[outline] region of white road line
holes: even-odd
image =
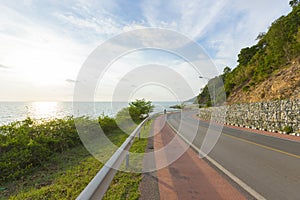
[[[255,198],[259,200],[267,200],[262,195],[257,192],[244,182],[230,172],[226,169],[220,164],[216,161],[207,155],[206,156],[205,158],[212,164],[225,174],[236,183],[241,187]],[[190,142],[177,131],[167,120],[168,125],[173,129],[173,131],[177,133],[180,137],[200,154],[205,155],[201,151],[200,149]]]

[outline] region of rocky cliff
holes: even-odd
[[[228,98],[227,101],[228,104],[241,103],[247,103],[267,101],[282,99],[296,99],[296,98],[300,99],[300,62],[297,60],[292,63],[291,65],[276,71],[268,78],[259,84],[250,88],[248,91],[244,91],[241,89],[234,90]]]

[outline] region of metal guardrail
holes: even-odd
[[[111,157],[96,175],[85,188],[76,199],[79,200],[98,199],[96,200],[102,199],[109,186],[113,179],[117,171],[127,155],[126,155],[130,148],[132,144],[134,139],[139,132],[142,127],[147,121],[160,113],[155,113],[148,117],[140,123],[125,141]]]

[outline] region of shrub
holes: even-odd
[[[118,128],[118,126],[114,118],[113,118],[106,116],[100,116],[98,119],[99,123],[101,127],[105,134],[106,133],[110,132]]]
[[[242,91],[243,89],[243,92],[248,92],[250,90],[250,86],[246,85],[248,86],[243,87]]]
[[[152,105],[151,101],[147,101],[144,99],[138,100],[138,99],[130,103],[129,104],[129,112],[132,119],[134,121],[138,123],[141,121],[139,120],[146,118],[149,114],[149,113],[153,111],[154,106]]]
[[[5,181],[11,179],[16,179],[29,172],[36,166],[42,165],[43,161],[47,160],[50,155],[55,152],[62,152],[81,143],[81,142],[77,133],[73,117],[67,117],[64,119],[55,119],[48,121],[37,122],[29,118],[22,121],[14,122],[8,125],[2,126],[0,128],[0,162],[0,172],[1,170],[0,180]]]
[[[285,126],[283,130],[286,134],[289,134],[293,132],[293,128],[290,126]]]

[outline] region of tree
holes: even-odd
[[[289,4],[293,7],[292,12],[285,16],[282,16],[273,22],[269,29],[266,33],[262,32],[257,36],[256,40],[258,40],[256,44],[250,47],[243,48],[238,55],[238,66],[229,72],[229,68],[225,68],[221,77],[223,80],[226,94],[229,99],[231,94],[236,94],[242,90],[247,91],[251,87],[264,81],[271,76],[277,71],[282,69],[289,65],[294,60],[298,60],[300,55],[300,0],[292,0]],[[198,96],[198,100],[199,104],[204,104],[210,101],[209,82]],[[221,90],[217,84],[216,91],[216,97],[220,94],[217,92]],[[219,102],[217,98],[215,102]]]
[[[129,103],[129,113],[132,119],[137,122],[142,119],[146,118],[149,114],[149,113],[153,111],[154,106],[152,105],[151,101],[147,101],[144,99],[138,100],[138,99],[133,102]]]
[[[256,40],[260,40],[263,39],[266,34],[265,32],[260,32],[256,39]]]
[[[227,74],[231,72],[231,68],[227,66],[223,69],[223,73],[226,77]]]
[[[256,53],[258,50],[256,45],[255,45],[251,47],[248,47],[241,49],[240,54],[238,56],[238,60],[239,64],[245,66],[249,63],[252,58]]]
[[[289,3],[289,4],[291,7],[295,7],[299,5],[300,1],[300,0],[291,0]]]

